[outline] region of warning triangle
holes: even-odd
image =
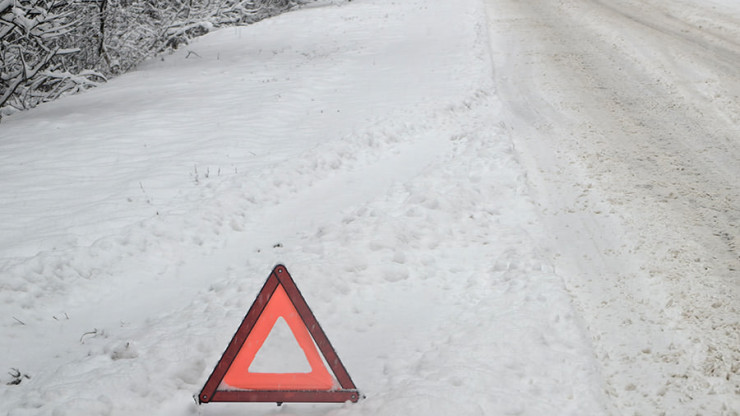
[[[284,265],[278,265],[273,270],[212,373],[198,396],[199,403],[216,402],[357,402],[360,394]],[[288,327],[310,367],[309,372],[261,372],[252,368],[255,358],[281,317]],[[329,368],[334,376],[329,373]]]

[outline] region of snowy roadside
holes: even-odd
[[[1,223],[0,368],[14,368],[30,378],[1,375],[0,406],[9,415],[243,414],[245,406],[262,414],[517,414],[605,414],[601,381],[590,346],[561,281],[539,251],[540,229],[519,162],[499,115],[502,107],[492,85],[486,14],[479,0],[452,2],[357,0],[347,3],[320,3],[252,26],[214,32],[161,62],[153,62],[96,90],[8,118],[0,128]],[[200,389],[274,263],[286,264],[366,399],[352,406],[323,405],[209,405],[197,408],[190,397]]]

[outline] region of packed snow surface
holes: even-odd
[[[153,60],[99,88],[3,119],[0,137],[0,414],[14,415],[360,415],[737,415],[740,410],[740,260],[737,247],[740,219],[740,4],[731,0],[636,1],[412,0],[323,0],[251,26],[222,29],[194,41],[177,53]],[[365,399],[356,404],[196,404],[194,400],[274,265],[285,263]],[[258,355],[260,371],[306,371],[300,353],[286,326],[277,325]]]
[[[505,108],[512,137],[526,168],[550,240],[548,252],[558,275],[562,276],[587,326],[607,384],[607,394],[619,414],[738,414],[740,407],[740,260],[737,242],[740,230],[740,3],[648,0],[529,2],[500,0],[488,2],[496,87]]]

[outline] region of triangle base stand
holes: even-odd
[[[355,403],[362,397],[358,390],[313,391],[291,391],[279,390],[271,391],[267,390],[251,391],[236,390],[232,391],[223,390],[216,391],[210,399],[199,397],[200,403],[209,402],[275,402],[279,405],[284,402],[329,403],[343,403],[349,401]]]

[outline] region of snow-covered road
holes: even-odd
[[[740,8],[736,2],[595,1],[571,0],[553,2],[487,0],[497,88],[510,113],[508,128],[526,164],[544,222],[549,226],[551,252],[588,325],[607,383],[607,391],[620,414],[650,414],[658,408],[670,414],[718,414],[737,410],[737,396],[740,392],[740,262],[737,245],[740,228]]]

